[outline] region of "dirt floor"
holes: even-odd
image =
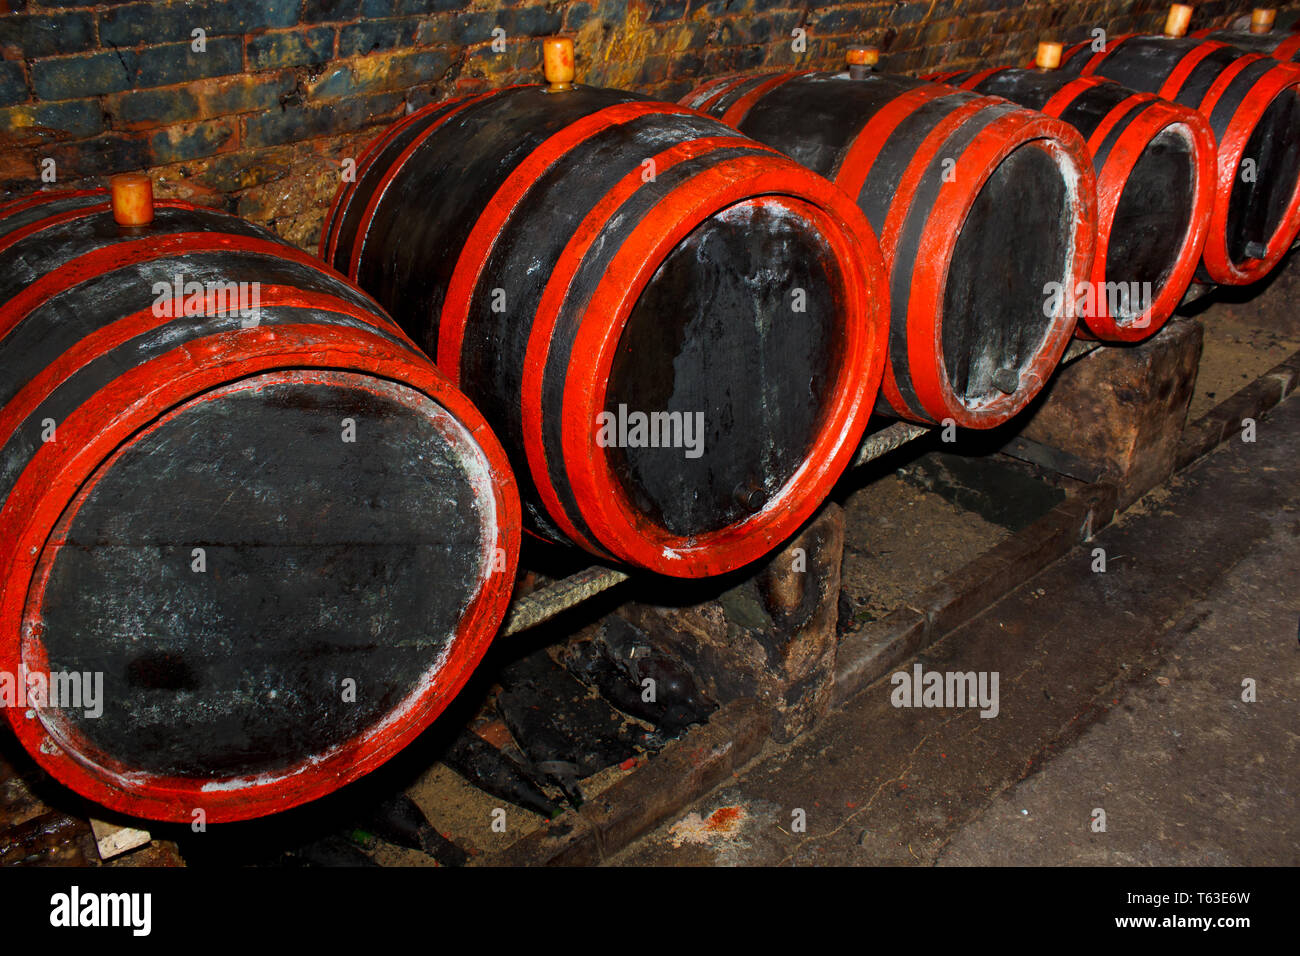
[[[1188,419],[1194,421],[1248,383],[1300,349],[1300,257],[1292,253],[1291,258],[1260,284],[1240,290],[1220,289],[1188,310],[1202,322],[1204,329],[1204,347]]]
[[[1300,648],[1297,644],[1300,577],[1300,402],[1293,398],[1262,419],[1257,443],[1228,442],[1148,498],[1128,516],[920,655],[924,671],[999,674],[998,715],[986,720],[977,708],[895,707],[891,682],[877,682],[791,747],[771,748],[733,781],[622,852],[614,863],[667,865],[1231,863],[1300,864],[1296,795],[1300,777]],[[1106,550],[1106,572],[1096,573],[1094,547]],[[1246,678],[1255,680],[1255,701],[1241,699]]]

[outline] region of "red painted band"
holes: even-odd
[[[570,124],[541,143],[511,172],[492,197],[475,223],[458,256],[447,289],[438,328],[437,364],[455,385],[459,383],[461,350],[474,292],[486,263],[504,225],[542,174],[577,146],[606,129],[649,115],[690,115],[688,108],[648,101],[637,101],[610,106],[592,113]]]
[[[324,272],[323,264],[313,256],[281,242],[220,233],[198,232],[167,234],[114,243],[82,255],[47,273],[0,307],[0,339],[4,338],[18,322],[48,298],[83,281],[122,267],[186,252],[205,251],[237,251],[259,253],[287,260]],[[375,319],[383,322],[385,330],[409,342],[408,338],[376,303]]]
[[[1286,62],[1290,62],[1294,60],[1297,54],[1300,54],[1300,33],[1293,33],[1292,35],[1281,41],[1277,47],[1273,50],[1272,55],[1275,59]]]
[[[921,403],[925,419],[940,422],[949,417],[961,427],[987,428],[1008,420],[1028,404],[1046,382],[1069,342],[1076,320],[1071,296],[1065,296],[1060,311],[1021,374],[1021,386],[1011,395],[1000,394],[973,407],[954,393],[944,362],[942,346],[942,313],[946,275],[964,221],[983,185],[1008,155],[1020,148],[1043,149],[1053,158],[1068,183],[1073,178],[1071,193],[1072,246],[1068,272],[1062,279],[1071,292],[1091,273],[1096,232],[1095,176],[1084,143],[1074,128],[1057,119],[1019,109],[1000,118],[980,131],[959,158],[952,183],[977,184],[975,188],[941,189],[929,216],[911,280],[907,314],[909,365],[913,389]]]
[[[0,218],[5,218],[23,210],[44,203],[67,199],[100,195],[107,196],[109,190],[101,188],[81,190],[65,190],[45,192],[39,192],[12,200],[0,206]]]
[[[500,89],[466,97],[460,104],[440,117],[414,139],[389,167],[371,195],[361,216],[345,274],[355,281],[358,275],[359,267],[368,232],[374,218],[375,211],[389,188],[412,154],[450,120],[470,106],[489,97],[498,95],[516,87],[507,87]]]
[[[875,113],[855,136],[830,173],[830,178],[856,202],[861,193],[871,169],[881,150],[903,120],[910,116],[925,102],[955,93],[955,88],[939,84],[914,88],[904,93]]]
[[[1105,40],[1102,51],[1094,51],[1080,71],[1080,75],[1086,76],[1094,74],[1104,59],[1112,53],[1127,40],[1133,38],[1134,34],[1120,36],[1113,41]],[[1070,59],[1078,51],[1090,46],[1089,41],[1077,45],[1065,54],[1063,61]]]
[[[1153,94],[1135,92],[1114,106],[1102,119],[1089,138],[1087,143],[1090,154],[1095,156],[1114,128],[1129,114],[1132,109],[1141,103],[1162,102]]]
[[[395,122],[370,142],[356,161],[351,182],[343,181],[336,191],[324,221],[317,255],[328,263],[333,264],[338,236],[338,224],[347,214],[347,210],[362,178],[383,148],[404,130],[431,112],[448,104],[439,103],[427,105]]]
[[[973,73],[958,82],[952,82],[953,78],[961,76],[963,71],[957,71],[930,75],[923,78],[933,82],[944,83],[962,89],[973,90],[986,79],[995,74],[1010,68],[1000,66],[986,68]]]
[[[1300,69],[1292,64],[1280,62],[1256,81],[1238,107],[1218,145],[1218,163],[1215,201],[1202,261],[1209,276],[1222,284],[1249,284],[1266,275],[1286,253],[1300,226],[1300,180],[1296,185],[1281,215],[1277,229],[1267,240],[1265,256],[1240,263],[1233,260],[1227,247],[1227,224],[1230,202],[1246,147],[1257,125],[1274,100],[1287,91],[1300,92]],[[1243,68],[1262,58],[1258,54],[1236,60],[1211,87],[1198,110],[1208,117],[1231,82]]]
[[[58,224],[92,217],[111,210],[111,204],[107,203],[80,207],[51,215],[8,233],[0,237],[0,253],[17,243],[47,228]],[[173,208],[187,210],[196,208],[188,203],[164,200],[155,202],[155,208]]]
[[[1174,101],[1191,74],[1200,63],[1217,50],[1226,48],[1227,45],[1216,41],[1207,41],[1188,51],[1160,87],[1158,95],[1162,98]]]
[[[933,127],[916,147],[910,162],[896,186],[886,219],[880,231],[880,243],[887,267],[892,271],[896,267],[898,235],[911,211],[917,188],[934,158],[950,136],[968,120],[994,105],[1006,102],[994,97],[979,96],[958,106]],[[886,359],[885,396],[894,412],[901,416],[930,423],[925,409],[913,407],[903,395],[891,353]],[[960,188],[971,188],[970,204],[984,184],[985,178],[960,180]],[[908,330],[908,373],[913,379],[915,375],[911,324],[909,319]],[[936,329],[941,329],[943,319],[941,310],[931,316]],[[909,284],[909,302],[916,280],[915,264]],[[940,421],[958,415],[945,413],[933,420]],[[904,306],[911,315],[910,306],[894,301],[894,310]],[[948,186],[958,187],[959,180],[955,177]],[[928,338],[922,335],[922,348]],[[946,91],[951,92],[953,88],[943,87]],[[955,231],[953,236],[954,246],[957,235]]]
[[[754,104],[773,90],[798,76],[806,75],[811,71],[800,71],[776,75],[759,83],[736,100],[724,113],[721,117],[722,122],[737,128]]]
[[[1058,118],[1085,91],[1105,84],[1110,81],[1095,76],[1080,76],[1068,83],[1055,93],[1044,105],[1040,111],[1046,114]]]
[[[713,97],[714,93],[724,86],[731,86],[738,82],[739,78],[734,75],[728,75],[711,80],[695,89],[679,100],[679,105],[685,106],[689,108],[703,111],[705,103],[709,102]]]
[[[1109,152],[1097,179],[1098,209],[1098,241],[1092,276],[1095,314],[1083,317],[1082,322],[1092,337],[1108,341],[1139,341],[1152,335],[1168,320],[1193,278],[1207,234],[1214,193],[1216,145],[1207,121],[1196,111],[1154,98],[1146,108],[1136,115]],[[1118,206],[1133,170],[1150,143],[1160,134],[1176,127],[1185,132],[1191,148],[1194,180],[1189,222],[1168,277],[1146,310],[1122,322],[1110,314],[1108,297],[1099,292],[1111,278],[1107,253]],[[1094,151],[1100,141],[1095,138],[1088,146]]]
[[[708,97],[695,108],[702,112],[711,113],[713,106],[731,91],[752,79],[753,78],[742,75],[730,78],[727,82],[723,83]]]
[[[98,358],[136,337],[174,321],[173,316],[159,316],[150,308],[123,317],[92,332],[67,351],[56,357],[36,376],[19,390],[7,404],[0,409],[0,445],[67,379]],[[260,305],[268,307],[293,307],[319,309],[345,315],[387,331],[379,316],[333,296],[304,291],[293,287],[272,285],[260,288]]]

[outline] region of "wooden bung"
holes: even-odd
[[[544,74],[549,86],[549,92],[562,92],[572,90],[576,73],[575,68],[573,40],[566,37],[550,37],[543,40],[543,60]]]
[[[1193,9],[1191,5],[1185,4],[1172,4],[1166,22],[1164,31],[1166,36],[1175,38],[1184,37],[1188,30]]]
[[[128,227],[139,227],[149,225],[154,219],[152,181],[145,173],[126,173],[113,176],[110,180],[111,202],[114,219],[118,225]]]
[[[1060,65],[1063,48],[1063,44],[1059,42],[1045,41],[1038,44],[1035,62],[1036,67],[1041,70],[1056,70]]]
[[[1250,25],[1250,32],[1254,34],[1267,34],[1273,29],[1276,13],[1274,8],[1256,8],[1252,11]]]
[[[861,79],[874,70],[878,66],[880,54],[878,49],[870,46],[855,45],[849,48],[846,55],[846,60],[851,77],[855,79]]]

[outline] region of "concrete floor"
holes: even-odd
[[[669,865],[1300,864],[1300,630],[1300,401],[1293,397],[1261,420],[1255,444],[1232,440],[1141,501],[1120,520],[921,656],[924,671],[998,673],[999,712],[986,720],[974,709],[893,707],[889,681],[876,683],[791,747],[770,747],[735,780],[623,851],[616,863]],[[1106,549],[1106,573],[1093,572],[1094,548]],[[1255,702],[1242,701],[1244,679],[1255,681]],[[1105,832],[1095,830],[1098,809],[1105,811]]]

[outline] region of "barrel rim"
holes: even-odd
[[[98,468],[143,431],[202,393],[274,370],[306,369],[367,374],[413,388],[447,411],[474,440],[486,462],[496,511],[496,548],[505,550],[505,570],[492,570],[498,550],[488,556],[486,577],[463,617],[455,639],[462,653],[448,653],[446,666],[395,721],[396,730],[381,725],[382,738],[340,747],[325,759],[311,760],[272,779],[237,777],[218,781],[134,773],[112,780],[51,740],[43,724],[8,707],[6,717],[21,742],[46,771],[84,796],[136,817],[188,823],[193,809],[201,806],[211,822],[242,820],[287,809],[325,795],[379,767],[428,727],[461,689],[490,644],[507,609],[518,561],[520,511],[517,490],[503,450],[469,400],[431,366],[417,366],[390,341],[353,329],[338,332],[316,324],[227,332],[192,342],[127,372],[61,424],[74,438],[25,468],[0,515],[0,526],[17,545],[8,555],[0,555],[4,586],[0,593],[0,668],[21,674],[26,609],[38,560],[67,507]],[[104,414],[91,404],[127,410],[106,422]]]
[[[610,556],[606,549],[580,530],[564,508],[551,477],[543,431],[544,413],[542,398],[543,384],[553,334],[572,282],[584,258],[606,223],[629,197],[644,185],[640,170],[633,170],[602,196],[578,225],[557,259],[541,295],[525,348],[521,386],[521,427],[525,456],[536,489],[548,514],[571,540],[593,553]],[[733,141],[735,137],[700,137],[672,146],[651,157],[658,171],[665,172],[677,165]]]
[[[942,315],[942,289],[946,287],[946,254],[951,255],[967,211],[999,163],[1018,147],[1040,142],[1055,142],[1059,146],[1049,149],[1067,180],[1077,179],[1070,191],[1076,206],[1067,279],[1071,290],[1089,273],[1095,245],[1095,178],[1090,157],[1081,136],[1068,123],[1016,105],[975,137],[964,153],[969,158],[978,141],[990,160],[977,176],[958,176],[959,183],[970,184],[957,208],[958,219],[941,224],[932,209],[925,226],[927,256],[919,257],[908,282],[909,298],[904,319],[910,384],[920,407],[903,396],[896,373],[893,351],[903,346],[891,332],[890,349],[879,395],[894,416],[930,424],[951,421],[963,427],[988,428],[1002,423],[1023,409],[1042,387],[1061,357],[1078,322],[1071,307],[1057,316],[1022,375],[1023,385],[1014,394],[994,397],[974,409],[956,395],[948,382],[942,358],[942,322],[933,317]],[[856,204],[880,150],[899,123],[929,101],[954,94],[976,97],[953,112],[975,115],[983,107],[1014,104],[1000,97],[986,96],[950,85],[901,77],[918,83],[882,106],[862,126],[842,150],[830,177]],[[892,275],[898,229],[911,204],[910,196],[930,160],[956,122],[946,122],[927,135],[928,151],[919,148],[894,194],[904,200],[892,202],[878,239]],[[842,79],[844,75],[809,70],[775,75],[759,87],[765,93],[796,77],[813,76]],[[727,110],[729,121],[737,125],[760,97],[752,91]],[[736,87],[744,78],[714,90],[705,107]],[[1009,147],[999,156],[988,130],[995,130]],[[933,275],[933,262],[943,259],[942,275]],[[684,103],[699,101],[698,90],[683,98]],[[928,316],[920,312],[919,301],[927,302]],[[951,189],[940,196],[950,204]],[[927,292],[924,277],[933,279]]]
[[[1097,205],[1095,172],[1085,144],[1075,129],[1058,119],[1019,108],[981,130],[957,162],[977,163],[978,175],[955,173],[956,181],[977,183],[971,190],[941,194],[930,213],[927,227],[936,230],[939,254],[924,257],[913,272],[908,314],[910,363],[914,389],[925,411],[936,421],[951,419],[960,427],[991,428],[1014,417],[1030,403],[1047,382],[1075,332],[1077,316],[1072,292],[1091,271],[1095,254]],[[1072,239],[1063,278],[1069,286],[1033,357],[1020,371],[1020,387],[1010,394],[1000,394],[972,409],[953,391],[943,356],[943,323],[932,318],[941,314],[951,260],[967,215],[981,191],[1003,161],[1022,148],[1046,151],[1062,174],[1073,213],[1065,220]]]
[[[1215,139],[1206,119],[1198,112],[1160,99],[1151,94],[1136,94],[1116,107],[1116,112],[1135,99],[1148,105],[1134,118],[1108,153],[1098,176],[1098,235],[1092,281],[1095,286],[1108,282],[1108,250],[1115,217],[1131,174],[1151,143],[1165,132],[1181,129],[1193,152],[1192,198],[1188,224],[1168,276],[1147,309],[1124,322],[1109,313],[1109,303],[1105,296],[1093,297],[1098,309],[1093,316],[1084,316],[1082,322],[1090,336],[1107,341],[1138,342],[1151,336],[1169,320],[1195,274],[1209,230],[1210,212],[1213,206],[1216,159]],[[1087,145],[1094,155],[1106,132],[1100,126]]]
[[[783,157],[750,156],[724,161],[687,180],[636,227],[615,257],[590,300],[587,312],[612,318],[599,328],[589,323],[580,330],[572,353],[584,364],[565,381],[562,417],[562,462],[588,527],[607,547],[617,545],[620,559],[677,576],[703,576],[732,570],[758,558],[787,537],[813,513],[847,465],[866,426],[884,364],[887,298],[883,257],[861,210],[832,184]],[[697,536],[672,535],[652,526],[630,504],[605,454],[592,439],[594,424],[606,401],[605,388],[622,331],[642,291],[669,252],[700,223],[733,205],[766,198],[805,205],[840,266],[845,298],[845,340],[835,400],[800,468],[760,511],[721,529]]]

